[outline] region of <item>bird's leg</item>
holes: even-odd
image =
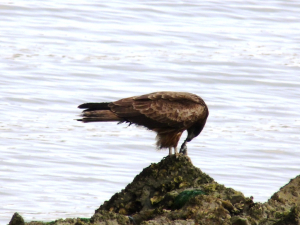
[[[174,154],[178,155],[176,154],[178,154],[177,145],[174,149]]]
[[[187,156],[188,155],[187,150],[187,145],[185,145],[185,147],[183,151],[183,155]]]
[[[177,147],[178,146],[174,147],[174,153],[176,158],[180,157],[179,156],[178,150]]]
[[[172,154],[172,147],[169,147],[169,156],[173,155]]]
[[[185,140],[181,146],[180,151],[180,153],[184,154],[182,155],[187,155],[187,146],[186,145],[187,141]]]

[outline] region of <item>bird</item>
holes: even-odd
[[[157,149],[161,149],[168,148],[170,157],[172,154],[172,147],[174,150],[174,154],[178,155],[177,145],[182,134],[187,129],[187,136],[182,145],[179,152],[184,155],[187,155],[187,148],[186,144],[199,135],[205,126],[209,113],[208,107],[202,98],[192,93],[184,92],[161,91],[142,95],[125,98],[112,102],[102,102],[98,103],[92,102],[79,105],[77,108],[84,109],[81,115],[82,119],[76,119],[85,123],[94,122],[111,122],[115,121],[119,123],[129,123],[129,125],[135,124],[135,125],[144,127],[157,133],[156,140]]]

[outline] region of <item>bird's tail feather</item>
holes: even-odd
[[[111,103],[109,102],[105,102],[101,103],[85,103],[78,106],[78,108],[83,109],[85,109],[84,112],[87,111],[102,110],[110,110],[109,106],[107,106]]]
[[[81,108],[86,109],[82,112],[81,116],[83,117],[82,119],[78,119],[78,121],[87,122],[94,122],[117,121],[121,121],[122,119],[120,118],[110,110],[109,106],[109,103],[85,103],[83,104],[78,106],[78,108]]]

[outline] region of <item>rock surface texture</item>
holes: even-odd
[[[140,225],[159,225],[163,224],[170,225],[281,225],[300,225],[300,175],[293,179],[272,196],[266,203],[254,203],[251,197],[245,197],[242,193],[219,184],[198,168],[194,167],[189,158],[182,155],[174,155],[164,158],[161,162],[152,164],[135,177],[132,183],[128,184],[122,191],[113,195],[109,201],[104,202],[90,219],[79,218],[73,219],[58,220],[46,223],[36,221],[25,223],[20,215],[15,213],[9,225],[42,225],[46,224],[53,225],[125,225],[133,224]]]

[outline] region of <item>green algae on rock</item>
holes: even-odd
[[[190,199],[198,195],[205,195],[205,192],[201,190],[185,190],[178,195],[177,195],[172,206],[173,209],[179,209],[183,207]]]

